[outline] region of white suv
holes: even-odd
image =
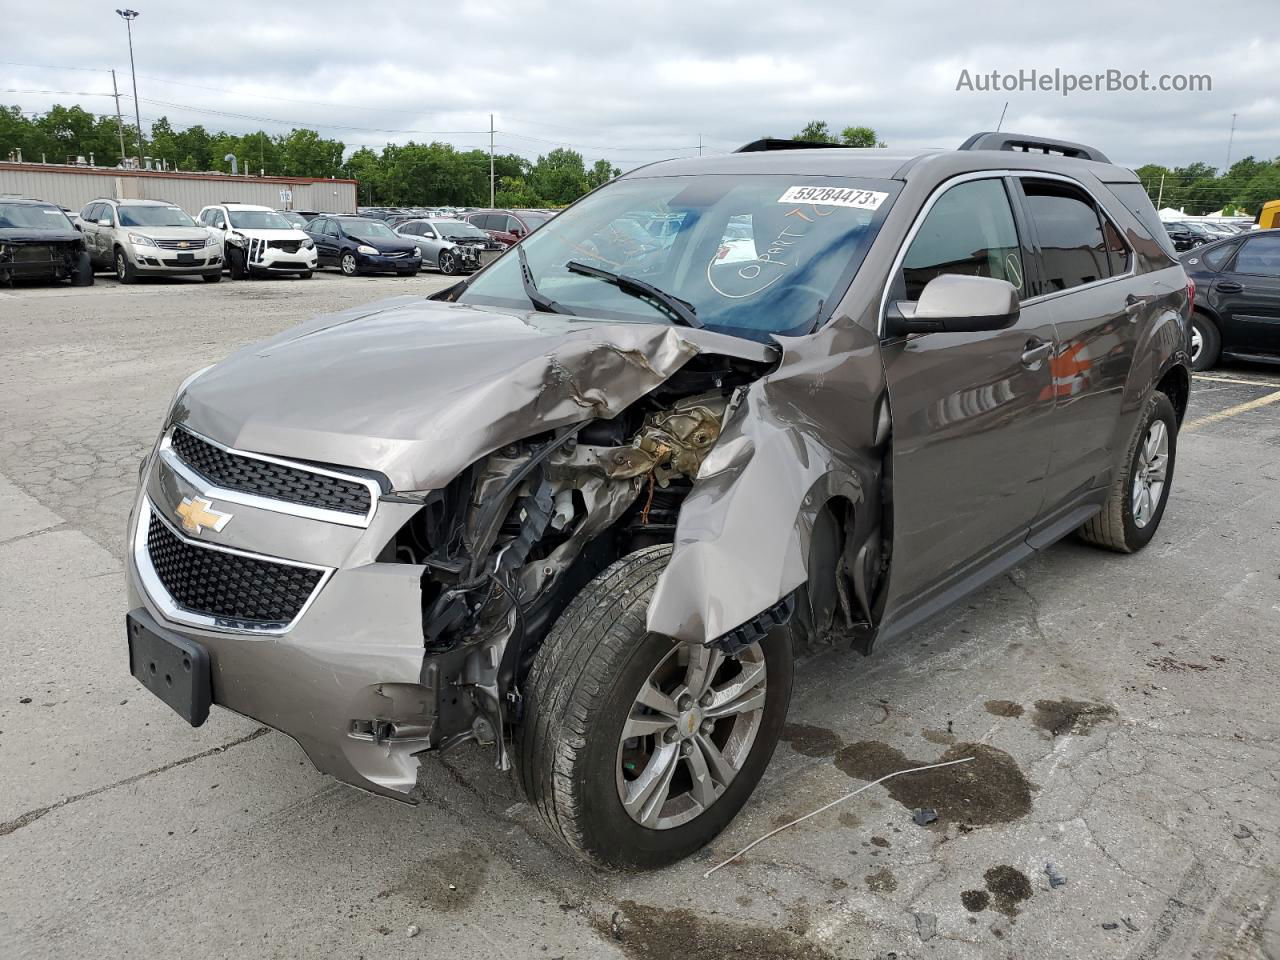
[[[204,207],[197,220],[222,240],[225,260],[232,279],[242,279],[257,273],[295,273],[304,278],[310,278],[317,264],[314,241],[270,207],[228,202]]]

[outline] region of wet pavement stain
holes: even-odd
[[[793,750],[803,755],[813,757],[830,757],[841,747],[843,741],[839,735],[830,729],[799,723],[790,723],[783,726],[781,739],[789,744]]]
[[[961,893],[960,897],[962,904],[968,911],[976,913],[986,910],[990,904],[991,896],[986,890],[966,890]]]
[[[983,874],[987,889],[991,892],[994,909],[1010,917],[1016,916],[1018,912],[1017,905],[1033,896],[1030,882],[1026,875],[1012,866],[1000,865],[989,869]]]
[[[870,843],[878,847],[884,848],[888,848],[892,845],[889,840],[879,835],[870,837]]]
[[[458,911],[472,903],[488,871],[489,859],[479,846],[470,846],[424,860],[412,866],[403,881],[378,893],[374,899],[398,898],[410,903],[444,912]]]
[[[890,893],[896,890],[898,885],[896,878],[889,869],[883,867],[863,878],[871,891],[879,893]]]
[[[602,938],[619,946],[626,955],[634,960],[665,960],[679,956],[732,957],[736,960],[836,960],[833,954],[785,930],[760,928],[705,917],[683,908],[666,910],[625,900],[614,917],[597,920],[595,925]]]
[[[837,753],[834,764],[850,777],[871,781],[893,772],[931,763],[974,757],[969,763],[895,777],[882,785],[891,797],[908,809],[933,809],[942,823],[955,822],[978,826],[1010,822],[1029,814],[1031,807],[1030,789],[1026,778],[1009,753],[983,744],[959,743],[952,746],[936,761],[908,759],[901,751],[880,742],[863,741],[846,746]]]
[[[1056,736],[1068,733],[1087,735],[1098,724],[1115,719],[1117,714],[1115,708],[1106,704],[1079,701],[1064,698],[1057,700],[1036,700],[1032,724]]]
[[[838,820],[841,825],[847,828],[859,828],[862,824],[861,819],[856,815],[847,811],[839,814]]]
[[[1022,717],[1024,710],[1021,704],[1007,700],[996,700],[989,700],[985,702],[984,706],[987,712],[995,716],[1010,718]]]
[[[925,729],[921,731],[920,736],[930,742],[941,745],[950,745],[956,742],[957,738],[954,734],[940,730]]]

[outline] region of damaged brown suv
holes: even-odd
[[[793,643],[800,637],[842,638],[864,655],[1070,532],[1112,551],[1135,552],[1152,538],[1166,505],[1189,383],[1187,279],[1158,236],[1159,224],[1137,178],[1084,145],[981,133],[955,151],[812,149],[769,140],[724,157],[670,161],[640,168],[591,193],[483,270],[431,299],[403,297],[311,321],[193,375],[178,391],[147,462],[130,524],[128,640],[132,674],[194,725],[203,723],[213,702],[290,734],[320,769],[359,788],[404,800],[415,785],[419,754],[475,740],[518,774],[532,802],[569,847],[599,862],[650,867],[683,857],[714,838],[749,798],[775,748],[791,696]]]

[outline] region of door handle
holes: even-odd
[[[1148,298],[1137,296],[1133,294],[1129,294],[1126,298],[1125,312],[1128,316],[1131,323],[1137,321],[1139,315],[1149,302]]]
[[[1234,281],[1220,281],[1217,285],[1217,291],[1221,293],[1239,293],[1243,292],[1244,288],[1242,284]]]
[[[1048,356],[1053,347],[1053,343],[1036,338],[1028,339],[1021,357],[1021,361],[1024,366],[1032,367]]]

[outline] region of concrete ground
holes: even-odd
[[[370,797],[316,774],[291,740],[219,709],[202,729],[191,729],[129,677],[123,632],[123,531],[140,458],[152,443],[171,392],[187,373],[313,314],[389,295],[438,289],[440,277],[353,279],[322,276],[209,286],[185,281],[0,290],[0,890],[0,955],[11,957],[553,957],[934,958],[1258,958],[1279,956],[1280,724],[1275,709],[1280,650],[1280,378],[1275,369],[1226,367],[1196,379],[1172,500],[1157,538],[1142,555],[1121,558],[1066,541],[869,660],[838,649],[812,651],[798,668],[789,729],[752,803],[703,856],[663,871],[633,876],[593,872],[556,848],[511,780],[470,747],[422,763],[418,808]],[[894,769],[947,756],[975,756],[973,763],[876,787],[772,839],[705,881],[703,871],[765,832]],[[916,807],[936,809],[939,821],[920,827],[911,818]],[[1050,885],[1048,862],[1067,882]]]

